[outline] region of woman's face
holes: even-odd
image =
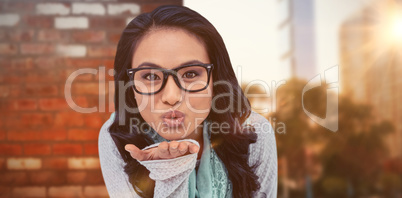
[[[166,139],[171,140],[175,140],[187,138],[198,139],[202,134],[202,123],[210,112],[212,100],[212,76],[211,76],[208,87],[204,90],[197,92],[187,92],[179,88],[170,74],[164,88],[159,92],[153,95],[143,95],[134,91],[135,98],[141,115],[146,122],[160,135]],[[132,68],[151,67],[160,67],[164,69],[173,69],[180,66],[196,63],[210,63],[208,55],[203,43],[196,37],[185,30],[172,28],[170,29],[155,29],[151,31],[142,38],[137,45],[133,57]],[[159,80],[159,77],[155,75],[147,76],[143,74],[145,80]],[[192,78],[193,73],[177,74],[179,78]]]

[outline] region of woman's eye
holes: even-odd
[[[183,78],[193,78],[197,76],[197,73],[195,72],[186,72],[183,76]]]
[[[143,78],[147,80],[154,81],[154,80],[158,80],[161,78],[159,76],[155,74],[150,73],[145,75],[144,76]]]

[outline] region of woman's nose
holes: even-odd
[[[182,98],[182,91],[184,91],[180,89],[175,82],[172,76],[169,76],[167,80],[166,84],[162,91],[162,102],[170,105],[173,106],[181,102]]]

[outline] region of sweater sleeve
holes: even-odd
[[[186,155],[171,159],[153,160],[143,161],[139,161],[139,163],[146,167],[150,172],[149,177],[155,181],[155,185],[154,196],[156,198],[168,197],[172,197],[187,198],[189,193],[189,178],[190,174],[194,169],[196,164],[197,158],[197,153]],[[188,141],[193,143],[199,146],[199,143],[194,140],[190,139],[184,139],[177,142]],[[156,143],[141,150],[145,150],[153,147],[157,147],[160,143]]]
[[[155,181],[154,197],[188,197],[189,188],[188,183],[190,173],[194,170],[197,159],[197,153],[195,153],[172,159],[141,161],[138,161],[150,171],[150,178]],[[110,118],[103,126],[100,132],[98,141],[99,151],[99,155],[102,173],[109,195],[112,198],[116,197],[120,198],[139,197],[134,190],[129,180],[128,176],[124,171],[125,163],[117,149],[117,148],[107,129],[110,125],[112,121]],[[144,150],[157,146],[161,143],[156,143],[143,149]],[[187,139],[179,141],[190,141],[197,145],[200,145],[194,140]]]
[[[255,197],[263,197],[276,198],[277,196],[278,171],[277,166],[277,153],[275,135],[274,131],[269,121],[262,116],[257,113],[253,112],[250,116],[250,122],[254,127],[258,136],[257,142],[250,145],[250,153],[249,164],[253,165],[257,163],[260,163],[256,170],[256,173],[259,177],[259,181],[261,186]]]
[[[124,171],[125,163],[120,154],[109,132],[108,131],[108,127],[111,125],[112,121],[110,118],[101,128],[98,140],[99,158],[100,159],[101,169],[105,184],[110,197],[113,198],[126,198],[139,197],[134,190],[130,182],[129,181],[128,176]]]

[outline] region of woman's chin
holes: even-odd
[[[187,133],[180,130],[172,129],[174,130],[169,130],[161,132],[158,132],[158,134],[167,140],[176,140],[187,139],[185,138],[189,136],[188,135]]]

